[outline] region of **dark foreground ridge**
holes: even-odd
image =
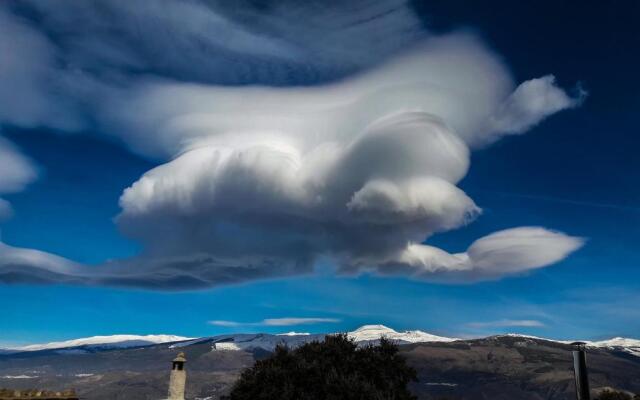
[[[40,351],[0,355],[0,387],[24,388],[39,387],[55,390],[75,387],[80,398],[103,400],[153,400],[167,397],[170,363],[178,351],[183,351],[189,361],[186,398],[190,400],[217,400],[226,395],[243,370],[272,353],[262,349],[239,351],[214,348],[212,339],[183,343],[178,347],[167,344],[125,349],[93,349],[83,348]],[[533,338],[513,336],[498,336],[476,340],[407,344],[400,346],[400,354],[417,372],[418,381],[408,386],[420,400],[443,399],[474,400],[481,399],[504,400],[575,400],[571,345]],[[621,351],[608,349],[590,348],[587,355],[591,388],[595,390],[606,387],[636,393],[640,392],[640,357]]]

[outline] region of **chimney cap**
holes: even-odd
[[[177,356],[173,361],[176,362],[186,362],[186,360],[184,352],[179,352]]]

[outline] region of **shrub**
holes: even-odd
[[[308,343],[294,350],[279,345],[271,357],[256,362],[254,366],[244,371],[226,399],[231,400],[393,400],[412,400],[416,398],[406,389],[409,382],[417,380],[415,370],[407,365],[402,357],[398,355],[398,347],[388,340],[384,339],[376,346],[371,345],[360,348],[344,334],[327,336],[324,341]]]

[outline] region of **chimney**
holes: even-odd
[[[572,350],[574,368],[576,392],[576,400],[590,400],[590,390],[589,386],[586,362],[586,343],[582,342],[575,342],[570,344],[575,347],[573,351]]]
[[[172,368],[170,378],[168,396],[168,400],[184,400],[186,377],[185,365],[186,359],[184,353],[180,352],[177,356],[172,363]]]

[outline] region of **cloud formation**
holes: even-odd
[[[496,232],[477,240],[463,253],[451,254],[437,248],[422,244],[410,244],[397,259],[382,265],[381,270],[388,273],[402,273],[424,279],[448,282],[473,282],[496,279],[502,276],[519,274],[532,270],[548,266],[561,261],[584,244],[583,239],[538,227],[519,227]]]
[[[225,260],[219,256],[203,253],[180,257],[159,257],[143,256],[126,260],[112,261],[99,266],[85,266],[58,256],[36,250],[13,247],[0,242],[0,282],[12,284],[69,284],[87,286],[108,286],[141,288],[159,290],[181,290],[200,289],[254,280],[313,273],[313,261],[291,259],[296,249],[291,249],[290,259],[286,254],[268,257],[263,254],[250,253],[242,257],[236,255]],[[582,245],[581,239],[535,227],[522,227],[497,232],[477,240],[465,253],[451,254],[445,251],[428,245],[412,244],[390,253],[386,259],[377,259],[377,254],[369,252],[360,259],[336,259],[339,270],[346,273],[367,271],[383,275],[398,275],[431,282],[454,283],[466,283],[498,279],[506,276],[522,274],[528,271],[548,266],[560,261]]]
[[[106,286],[175,291],[205,288],[254,280],[301,274],[304,270],[288,264],[273,264],[260,259],[254,263],[248,258],[225,261],[206,254],[196,254],[185,257],[165,257],[158,259],[149,256],[109,262],[98,266],[83,265],[53,254],[33,249],[13,247],[0,242],[0,282],[8,284],[63,284],[83,286]]]
[[[30,183],[37,177],[37,170],[31,161],[19,152],[19,151],[12,143],[0,136],[0,195],[22,191]],[[5,219],[9,218],[13,213],[10,203],[0,197],[0,222]]]
[[[36,0],[23,0],[12,9],[14,13],[37,21],[37,28],[61,49],[71,68],[104,81],[121,83],[131,76],[158,76],[180,81],[230,85],[262,84],[285,85],[327,81],[367,68],[395,53],[401,48],[426,35],[419,20],[405,0],[386,0],[373,3],[367,0],[352,0],[348,3],[334,2],[329,6],[320,2],[307,4],[294,0],[285,0],[265,6],[253,1],[155,0],[140,2],[101,0],[60,5]]]
[[[471,150],[509,135],[522,133],[554,113],[577,106],[584,96],[570,97],[550,75],[516,84],[504,63],[475,36],[461,32],[436,37],[421,29],[408,4],[391,0],[369,7],[354,7],[353,11],[279,7],[258,11],[248,5],[240,12],[215,2],[157,0],[143,3],[100,1],[53,7],[45,2],[25,1],[19,8],[0,7],[0,17],[10,22],[2,28],[22,45],[0,38],[0,45],[16,51],[0,77],[0,98],[18,90],[42,103],[0,114],[1,121],[27,127],[40,125],[75,131],[92,122],[100,134],[115,136],[134,152],[163,161],[123,191],[117,223],[123,234],[144,244],[140,256],[91,268],[39,252],[2,245],[0,256],[0,282],[55,282],[178,290],[209,287],[258,279],[311,273],[318,258],[330,257],[340,273],[400,274],[430,281],[464,282],[494,279],[552,265],[580,247],[582,240],[542,228],[526,227],[500,231],[475,241],[465,253],[451,254],[423,243],[433,235],[471,223],[482,211],[457,185],[469,170]],[[37,27],[27,16],[40,18]]]
[[[221,320],[216,320],[208,321],[208,324],[216,326],[225,327],[257,326],[288,326],[309,325],[323,323],[339,323],[341,320],[333,318],[321,318],[313,317],[309,318],[291,317],[287,317],[285,318],[275,318],[265,319],[259,322],[244,322]]]
[[[13,247],[0,242],[0,282],[11,284],[28,283],[76,283],[82,279],[81,272],[81,266],[67,259],[49,253],[36,250]]]
[[[67,77],[64,71],[56,66],[56,50],[46,36],[32,27],[28,21],[13,14],[8,9],[10,3],[5,3],[0,6],[0,52],[3,56],[0,63],[0,123],[6,123],[28,128],[40,126],[47,126],[58,129],[77,129],[80,123],[76,112],[72,107],[72,100],[61,93],[63,80]]]
[[[523,320],[505,319],[500,320],[485,322],[476,322],[468,323],[466,326],[473,329],[502,328],[517,327],[528,327],[541,328],[546,326],[543,322],[536,320]]]
[[[524,133],[548,116],[565,109],[577,107],[583,102],[588,93],[578,86],[576,97],[572,98],[564,91],[556,86],[554,75],[547,75],[540,78],[527,81],[522,84],[503,102],[498,111],[490,120],[490,130],[494,132],[506,132],[512,134]]]

